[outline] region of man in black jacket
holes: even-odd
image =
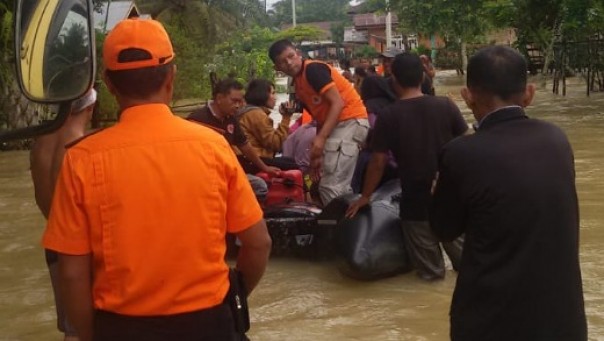
[[[523,57],[513,49],[497,46],[480,50],[468,63],[467,86],[461,94],[477,120],[477,133],[453,140],[444,147],[439,161],[439,176],[434,192],[431,222],[434,232],[443,240],[450,240],[465,233],[465,242],[459,274],[451,306],[451,340],[586,340],[587,332],[578,252],[579,238],[579,219],[572,149],[564,133],[552,124],[527,117],[523,110],[532,100],[535,90],[533,85],[527,85],[527,64]]]

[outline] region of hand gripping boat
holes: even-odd
[[[264,217],[273,242],[271,257],[292,257],[313,260],[337,259],[337,268],[345,275],[352,278],[364,280],[372,280],[399,274],[410,270],[410,264],[404,244],[399,215],[399,206],[400,186],[397,179],[384,184],[374,193],[368,206],[360,210],[354,218],[348,220],[344,216],[349,204],[357,198],[358,194],[345,195],[335,199],[322,209],[304,202],[288,202],[264,207]]]
[[[358,194],[345,195],[334,200],[324,209],[318,221],[319,226],[332,225],[336,226],[334,238],[335,254],[339,271],[349,277],[362,280],[373,280],[391,276],[412,270],[405,246],[399,217],[400,185],[399,180],[392,180],[382,185],[372,196],[369,205],[363,208],[351,219],[344,218],[344,214],[349,204],[358,198]]]

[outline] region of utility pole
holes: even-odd
[[[105,16],[105,21],[103,27],[103,33],[106,34],[107,34],[107,24],[108,20],[109,12],[111,5],[112,0],[109,0],[107,4],[107,6]]]
[[[292,0],[292,19],[293,27],[296,27],[296,9],[295,0]]]
[[[386,21],[385,26],[386,24],[386,30],[385,32],[386,36],[386,47],[387,49],[391,47],[392,45],[392,39],[391,20],[390,1],[386,0],[386,7],[387,12],[386,17]]]

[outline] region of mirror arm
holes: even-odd
[[[62,127],[71,110],[71,101],[60,103],[56,119],[55,119],[47,124],[31,127],[25,127],[6,132],[0,132],[0,143],[12,140],[31,138],[40,135],[49,134]]]

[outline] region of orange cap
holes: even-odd
[[[119,22],[107,36],[104,43],[103,50],[103,60],[106,69],[115,71],[118,70],[126,70],[160,66],[169,62],[174,58],[174,54],[171,42],[169,36],[160,22],[150,19],[131,18]],[[146,51],[150,54],[150,59],[131,61],[120,61],[120,53],[128,49],[134,49]]]

